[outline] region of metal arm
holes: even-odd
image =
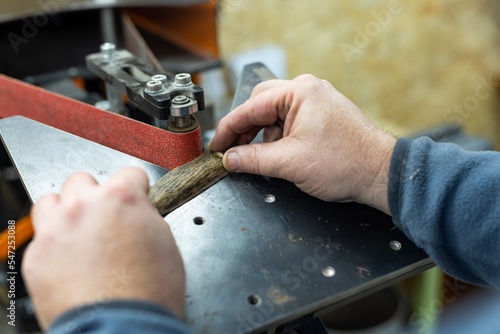
[[[130,100],[142,110],[156,119],[159,124],[165,124],[164,128],[177,132],[190,131],[193,127],[195,120],[191,115],[205,108],[204,93],[202,88],[192,83],[190,74],[186,73],[177,74],[173,79],[165,74],[158,74],[156,70],[126,50],[117,50],[111,43],[106,43],[101,46],[101,52],[88,55],[85,60],[89,70],[114,87],[120,93],[128,96]]]

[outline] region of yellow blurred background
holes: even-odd
[[[433,126],[455,122],[463,124],[467,133],[486,137],[494,143],[496,149],[500,149],[500,93],[492,78],[500,74],[500,6],[496,1],[422,0],[417,1],[373,0],[329,1],[321,0],[300,1],[296,0],[220,0],[219,37],[222,55],[225,60],[240,52],[264,45],[278,45],[286,50],[289,79],[307,72],[331,82],[377,122],[398,135],[405,135]]]

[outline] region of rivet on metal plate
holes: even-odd
[[[333,277],[336,273],[334,268],[330,266],[327,266],[323,268],[322,271],[323,276],[328,277],[328,278]]]
[[[392,240],[394,241],[391,241],[389,245],[392,250],[397,251],[401,250],[402,246],[400,242],[398,241]]]
[[[265,196],[264,194],[264,201],[267,203],[271,203],[275,202],[276,199],[274,195],[270,194],[266,194]]]

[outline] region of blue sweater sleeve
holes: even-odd
[[[70,310],[57,318],[48,330],[47,334],[82,334],[86,333],[99,334],[125,334],[130,333],[167,334],[187,334],[191,333],[186,326],[167,310],[159,306],[150,303],[139,301],[112,301],[105,303],[88,305]]]
[[[437,143],[425,137],[413,140],[399,139],[394,150],[389,175],[388,197],[390,210],[395,224],[418,246],[424,249],[431,258],[447,273],[462,280],[476,284],[500,288],[500,152],[468,152],[453,144]]]

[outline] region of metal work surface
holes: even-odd
[[[126,167],[139,167],[145,169],[149,178],[154,181],[164,175],[167,170],[158,166],[101,145],[92,142],[35,121],[19,116],[0,119],[0,136],[12,161],[15,166],[31,200],[35,201],[45,194],[51,192],[59,192],[65,179],[77,171],[84,171],[90,173],[100,182],[106,179],[114,172]]]
[[[242,174],[232,174],[168,215],[165,219],[170,223],[185,262],[187,277],[186,315],[188,324],[195,333],[236,333],[259,332],[264,329],[274,329],[297,319],[312,316],[349,302],[432,266],[431,261],[392,224],[390,217],[369,207],[356,204],[339,204],[323,202],[307,195],[286,181]],[[120,168],[130,166],[139,166],[147,170],[151,183],[159,178],[165,170],[124,154],[22,117],[15,117],[0,120],[0,135],[20,175],[31,198],[35,200],[44,193],[58,190],[65,177],[78,170],[85,170],[101,181]]]
[[[231,175],[168,215],[166,219],[171,225],[185,261],[188,280],[187,305],[188,322],[196,333],[244,333],[277,326],[305,316],[311,316],[341,305],[428,268],[431,264],[426,255],[409,241],[392,223],[388,216],[371,208],[353,203],[345,204],[323,202],[302,192],[289,182],[249,175]]]

